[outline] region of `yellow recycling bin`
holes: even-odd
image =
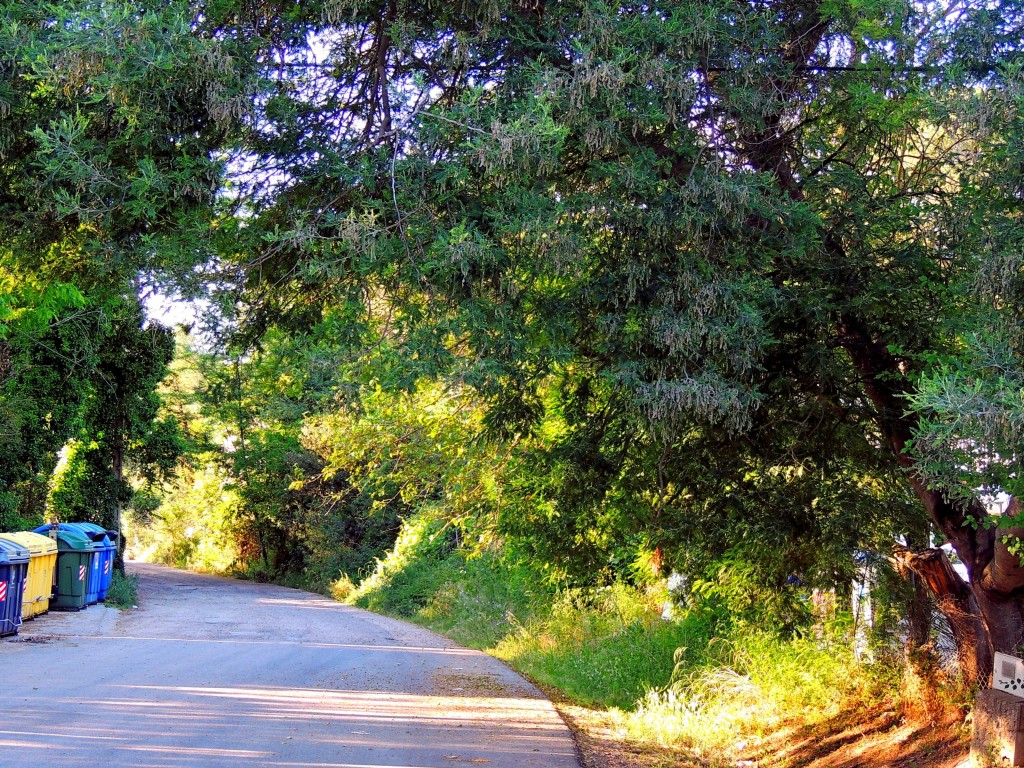
[[[54,571],[57,557],[57,542],[46,536],[30,532],[0,533],[0,538],[11,540],[29,549],[30,559],[22,606],[22,619],[29,619],[48,611],[52,592]]]

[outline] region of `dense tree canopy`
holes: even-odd
[[[12,526],[18,518],[39,520],[59,449],[86,428],[92,439],[117,441],[103,419],[131,406],[132,399],[149,397],[155,382],[110,364],[112,357],[140,355],[158,330],[140,331],[141,317],[125,321],[125,315],[138,314],[139,287],[154,268],[184,275],[210,255],[203,247],[224,165],[221,149],[241,108],[232,100],[246,85],[233,65],[228,44],[195,33],[189,6],[168,4],[144,11],[131,4],[7,2],[0,4],[0,359],[0,424],[6,443],[0,474],[0,520]],[[134,324],[138,345],[121,337]],[[109,394],[120,389],[112,412]],[[111,467],[109,455],[99,463]]]

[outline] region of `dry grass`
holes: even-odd
[[[969,737],[969,726],[962,711],[951,708],[936,720],[923,720],[905,717],[893,709],[881,706],[865,710],[847,712],[814,725],[782,730],[764,744],[759,751],[745,756],[759,768],[905,768],[956,768],[966,759]]]

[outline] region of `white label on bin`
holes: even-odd
[[[8,582],[4,581],[0,581],[0,602],[4,602],[6,600],[8,587]]]

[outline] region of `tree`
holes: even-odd
[[[955,287],[971,302],[959,326],[954,348],[937,358],[910,399],[915,424],[912,451],[916,468],[930,488],[973,512],[963,521],[987,549],[989,559],[982,570],[971,575],[973,592],[981,590],[1012,616],[1022,584],[1020,554],[1021,515],[1020,448],[1024,437],[1020,396],[1021,328],[1020,301],[1021,189],[1022,169],[1019,156],[1024,132],[1021,70],[1018,64],[1005,67],[1002,89],[992,94],[986,105],[995,118],[990,150],[978,158],[971,190],[974,197],[985,199],[987,206],[973,205],[964,210],[965,227],[979,227],[985,236],[978,246],[976,267]],[[935,551],[925,554],[934,564],[930,570],[935,580],[948,581],[951,606],[964,612],[971,598],[962,582],[948,576],[949,567]],[[976,514],[979,494],[1013,494],[1004,514]],[[994,645],[996,651],[1019,652],[1021,642],[1012,626]],[[990,632],[998,632],[1002,625],[989,623]]]
[[[820,466],[830,453],[853,475],[872,465],[900,475],[919,507],[903,531],[927,548],[930,526],[951,542],[970,573],[970,585],[931,579],[945,605],[974,617],[962,639],[977,654],[967,679],[985,672],[992,649],[1010,650],[1024,642],[1024,571],[1006,558],[977,496],[965,501],[930,483],[907,449],[921,421],[907,408],[917,380],[955,346],[970,303],[956,288],[1011,207],[969,172],[1003,142],[1001,129],[980,119],[1016,85],[1016,69],[1000,66],[1016,57],[1023,17],[1015,4],[960,3],[952,17],[923,5],[816,2],[668,4],[578,2],[431,8],[391,1],[348,3],[345,15],[272,16],[264,21],[288,52],[262,54],[270,85],[244,147],[250,163],[238,183],[250,186],[245,232],[230,257],[241,267],[248,329],[255,334],[272,325],[299,332],[314,326],[334,304],[362,307],[355,328],[382,332],[404,350],[416,375],[442,375],[473,385],[488,404],[487,425],[498,439],[533,432],[545,415],[544,391],[559,387],[575,411],[574,438],[600,445],[605,433],[586,425],[633,425],[612,439],[622,446],[607,491],[622,487],[621,468],[638,459],[651,483],[665,454],[682,473],[699,471],[692,458],[725,442],[748,463]],[[563,492],[586,493],[588,475],[575,475]],[[650,449],[628,451],[632,434]]]
[[[130,502],[133,492],[125,477],[126,464],[132,458],[136,474],[153,482],[171,475],[183,447],[175,422],[157,417],[161,404],[156,389],[165,376],[174,351],[173,332],[155,323],[146,323],[139,300],[133,298],[111,308],[112,320],[96,353],[96,361],[91,373],[90,390],[81,411],[80,448],[74,457],[81,467],[51,495],[52,512],[60,517],[94,522],[121,532],[121,510]]]
[[[0,376],[0,428],[6,448],[0,461],[0,524],[15,528],[40,521],[46,494],[46,483],[57,462],[57,453],[77,427],[81,410],[88,392],[88,382],[75,377],[79,370],[94,363],[94,342],[98,332],[98,315],[84,306],[84,297],[72,286],[57,283],[43,288],[36,280],[0,267],[0,277],[6,294],[0,301],[0,358],[4,359]]]
[[[82,1],[58,4],[30,1],[0,3],[0,253],[0,356],[4,361],[0,384],[0,424],[11,441],[0,468],[0,509],[6,524],[39,519],[58,449],[82,430],[88,396],[97,394],[96,383],[113,386],[109,370],[99,383],[100,350],[118,328],[124,306],[135,306],[142,281],[156,269],[186,275],[207,256],[202,244],[210,223],[225,159],[217,152],[240,115],[248,80],[235,69],[230,40],[218,39],[195,24],[195,9],[184,3],[168,3],[146,10],[127,3]]]

